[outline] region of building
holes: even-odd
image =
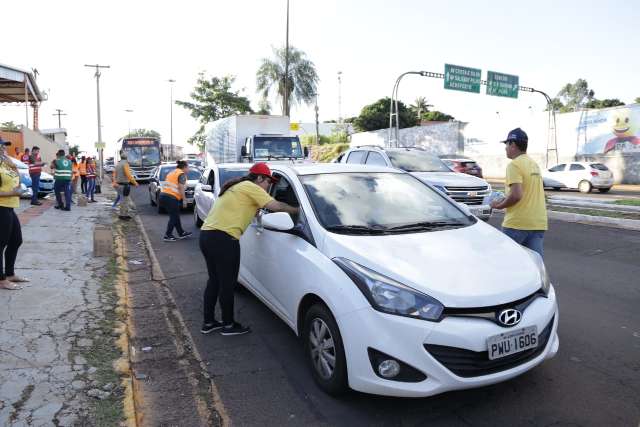
[[[171,154],[171,144],[161,143],[162,162],[168,162],[178,160],[183,158],[183,146],[173,145],[173,157]]]

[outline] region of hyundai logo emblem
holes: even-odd
[[[522,314],[518,309],[505,309],[499,312],[497,317],[498,321],[501,325],[509,327],[517,325],[522,319]]]

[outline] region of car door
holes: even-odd
[[[351,164],[363,164],[365,160],[366,156],[366,151],[362,150],[354,150],[349,153],[346,159],[346,163]]]
[[[581,164],[575,163],[570,164],[567,172],[566,172],[566,181],[568,184],[567,186],[571,188],[578,188],[579,184],[582,180],[590,180],[590,176],[585,178],[586,172],[586,168]]]
[[[564,173],[567,164],[559,164],[547,170],[544,175],[544,185],[547,187],[566,187]]]
[[[202,188],[203,185],[210,185],[209,183],[211,179],[210,177],[214,175],[213,169],[209,168],[204,171],[204,172],[195,188],[194,196],[195,202],[195,209],[197,209],[198,216],[202,219],[206,218],[210,208],[211,204],[210,198],[211,200],[214,194],[210,191],[203,191]]]
[[[292,218],[295,225],[294,231],[286,232],[273,231],[262,228],[260,216],[256,219],[241,239],[242,250],[247,254],[241,264],[257,283],[264,299],[268,300],[268,306],[294,329],[298,305],[301,298],[312,285],[313,275],[308,274],[309,264],[318,253],[307,220],[307,216],[299,197],[304,194],[296,177],[277,172],[276,176],[280,177],[279,182],[271,187],[270,194],[277,200],[295,206],[301,206],[301,212]]]

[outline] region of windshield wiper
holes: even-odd
[[[388,231],[386,227],[376,226],[352,225],[334,225],[325,227],[329,231],[350,234],[384,234]]]
[[[447,228],[455,228],[467,225],[467,224],[457,221],[426,221],[420,222],[409,223],[391,227],[388,228],[389,231],[410,230],[422,230],[426,229]]]

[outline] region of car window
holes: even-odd
[[[278,182],[271,186],[270,191],[271,196],[277,201],[287,204],[291,206],[299,207],[299,202],[294,190],[292,186],[288,180],[283,176],[279,174],[274,174],[279,178]],[[299,214],[292,214],[291,216],[294,223],[297,223],[299,218]]]
[[[359,164],[363,163],[364,157],[366,153],[364,151],[358,150],[360,151],[354,151],[349,154],[347,159],[347,163],[354,164]]]
[[[213,171],[214,170],[206,170],[203,174],[200,179],[200,183],[204,185],[207,185]]]
[[[404,150],[400,151],[388,151],[387,154],[393,166],[408,172],[451,172],[450,168],[445,165],[443,161],[436,156],[422,151],[414,150]]]
[[[571,164],[570,169],[570,171],[585,170],[585,167],[579,164]]]
[[[165,167],[160,169],[159,174],[159,181],[164,181],[169,173],[175,169],[175,166],[170,166],[172,167]]]
[[[249,169],[239,169],[219,168],[220,183],[220,187],[222,187],[228,180],[238,178],[247,175]]]
[[[609,170],[607,166],[603,164],[599,163],[592,163],[594,164],[590,164],[590,166],[591,168],[603,171],[607,171]]]
[[[202,176],[200,171],[196,169],[189,169],[188,173],[187,174],[188,180],[199,180],[201,177]]]
[[[557,172],[562,171],[564,170],[566,165],[564,164],[559,164],[549,169],[549,172]]]
[[[386,166],[386,162],[382,155],[381,154],[376,152],[370,151],[368,154],[366,161],[366,164],[371,165],[375,165]]]

